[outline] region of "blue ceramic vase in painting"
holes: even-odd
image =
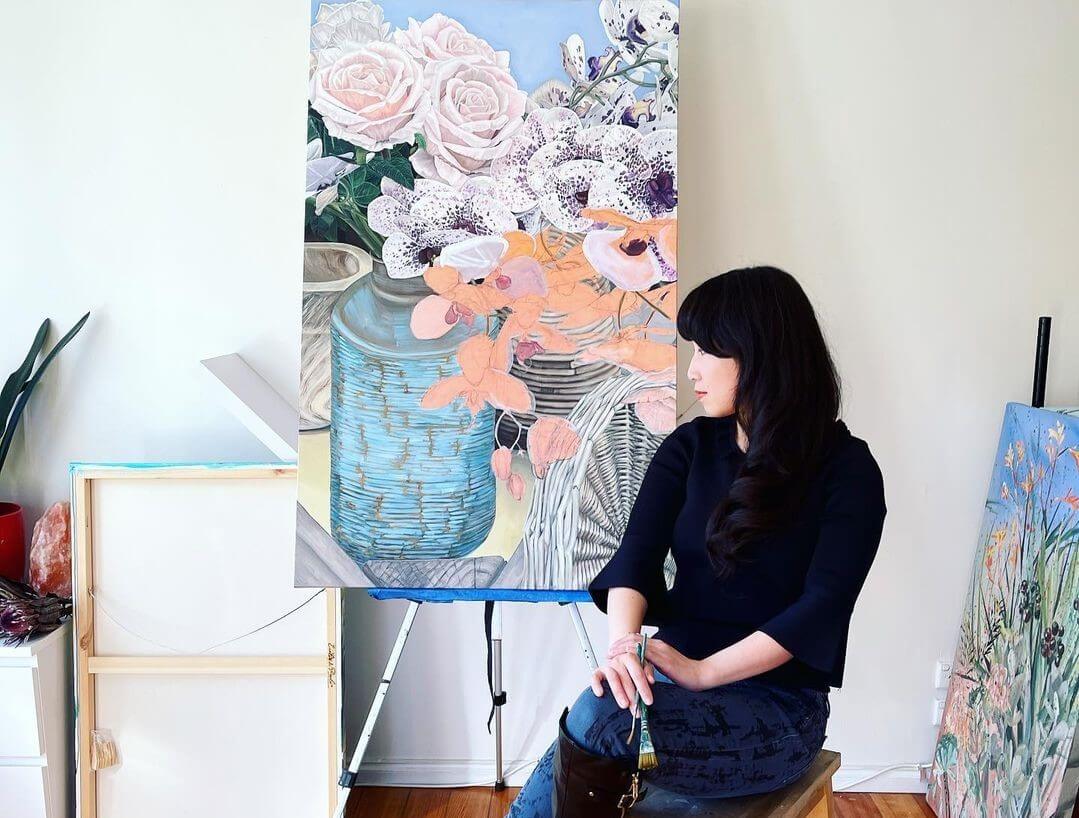
[[[349,287],[335,305],[331,321],[330,516],[332,535],[354,560],[456,558],[469,554],[484,542],[494,523],[496,487],[490,461],[494,446],[494,410],[488,405],[474,417],[461,399],[437,410],[421,408],[420,402],[427,389],[438,380],[462,373],[455,354],[462,341],[486,328],[482,319],[471,328],[460,322],[439,339],[416,340],[409,326],[414,305],[432,292],[423,278],[392,279],[378,260],[371,271]]]

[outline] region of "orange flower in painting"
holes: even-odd
[[[669,386],[649,387],[636,391],[627,397],[624,403],[635,404],[635,411],[647,429],[655,434],[666,434],[672,431],[676,425],[676,397],[675,388]]]
[[[578,246],[567,251],[559,258],[550,260],[545,266],[548,286],[547,307],[550,311],[565,313],[566,317],[559,323],[563,327],[578,327],[636,309],[640,303],[640,296],[636,293],[618,289],[606,293],[598,292],[592,281],[598,274],[585,256],[582,247]]]
[[[512,471],[512,451],[504,446],[498,446],[492,455],[491,462],[492,470],[498,479],[506,483],[508,489],[515,500],[521,500],[524,492],[524,485],[523,478],[517,473]]]
[[[1002,527],[992,532],[990,536],[992,541],[987,547],[984,561],[986,569],[991,571],[998,550],[1007,536],[1007,529]]]
[[[545,324],[540,320],[546,305],[546,300],[538,296],[526,296],[513,302],[510,313],[499,333],[497,343],[508,350],[511,339],[517,338],[516,356],[522,364],[536,354],[544,352],[563,353],[574,353],[577,349],[575,342],[563,333]]]
[[[474,416],[487,404],[509,411],[528,412],[533,409],[533,399],[525,384],[508,373],[509,359],[487,335],[479,334],[468,339],[459,346],[457,357],[463,374],[441,379],[428,388],[421,401],[421,407],[427,409],[440,409],[459,397],[463,397],[468,408]]]
[[[558,289],[553,290],[549,302],[551,309],[567,313],[567,317],[560,322],[560,326],[567,328],[579,327],[608,318],[633,312],[640,305],[642,296],[637,293],[616,289],[606,293],[598,293],[592,286],[583,283],[573,285],[565,292]]]
[[[410,321],[410,329],[417,339],[431,339],[441,337],[460,321],[472,326],[477,316],[486,316],[509,303],[510,297],[491,282],[490,278],[479,284],[471,284],[463,279],[456,268],[445,266],[432,266],[425,271],[423,277],[434,293],[424,298],[414,307]]]
[[[1026,494],[1030,494],[1034,486],[1034,482],[1032,478],[1032,475],[1028,475],[1020,484]]]
[[[1076,467],[1079,468],[1079,449],[1075,448],[1069,448],[1068,451],[1072,456],[1075,461]]]
[[[527,446],[528,455],[535,474],[539,478],[543,478],[552,462],[568,458],[575,454],[580,444],[580,436],[569,421],[563,418],[545,416],[537,419],[528,431]]]
[[[1070,487],[1066,495],[1060,498],[1064,502],[1068,504],[1074,511],[1079,511],[1079,496],[1076,495]]]
[[[639,327],[629,327],[613,334],[610,339],[582,351],[577,360],[583,363],[598,360],[616,364],[632,372],[653,375],[671,370],[672,374],[676,363],[677,350],[674,344],[652,341],[644,337],[634,337],[642,334]]]

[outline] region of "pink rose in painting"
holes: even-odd
[[[370,151],[377,151],[402,143],[413,143],[421,121],[431,107],[421,65],[407,52],[393,43],[372,42],[359,51],[344,56],[316,71],[311,80],[311,106],[322,115],[329,134]]]
[[[432,104],[422,125],[427,145],[412,156],[413,167],[422,176],[455,185],[462,183],[467,175],[486,170],[493,159],[500,157],[509,149],[510,141],[522,126],[528,97],[519,89],[509,70],[486,62],[480,57],[473,56],[428,63],[424,76]]]
[[[385,21],[383,8],[366,0],[354,0],[347,3],[320,3],[314,23],[311,27],[312,61],[314,68],[320,68],[335,61],[345,54],[356,51],[374,41],[387,41],[390,37],[390,24]]]
[[[477,57],[488,63],[508,70],[510,54],[506,51],[496,51],[483,39],[467,31],[461,23],[441,13],[436,13],[421,23],[410,17],[407,30],[397,30],[394,36],[396,42],[419,61],[438,61],[461,57]]]

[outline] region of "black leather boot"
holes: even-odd
[[[617,758],[596,754],[580,746],[571,738],[566,729],[566,720],[569,710],[565,708],[559,720],[559,734],[553,763],[552,818],[624,818],[629,810],[645,793],[646,789],[640,787],[640,777],[634,757]]]

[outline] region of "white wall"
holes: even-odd
[[[933,661],[951,655],[1004,402],[1028,399],[1036,316],[1056,316],[1048,404],[1079,403],[1079,308],[1076,297],[1079,114],[1073,84],[1079,72],[1079,10],[1067,2],[846,3],[685,0],[682,53],[682,287],[738,264],[774,263],[796,274],[817,306],[847,386],[845,417],[854,433],[868,440],[884,471],[889,512],[881,552],[855,613],[844,689],[834,692],[828,744],[844,753],[842,781],[895,764],[928,761],[937,729],[929,725]],[[269,456],[215,401],[196,363],[206,356],[239,350],[285,396],[297,392],[303,165],[304,127],[307,7],[297,0],[75,3],[5,6],[0,32],[0,277],[0,369],[12,367],[46,314],[63,330],[88,308],[94,318],[37,393],[0,491],[36,513],[66,493],[68,460],[260,459]],[[480,782],[492,771],[480,604],[423,605],[370,750],[370,777],[393,781]],[[552,606],[505,605],[506,764],[537,758],[554,735],[556,716],[586,684],[568,614]],[[406,603],[370,601],[351,595],[345,660],[353,735],[361,722]],[[916,773],[900,770],[869,782],[868,789],[918,788]],[[605,619],[589,606],[583,614],[601,648]]]
[[[1047,405],[1079,404],[1079,239],[1073,218],[1079,207],[1079,107],[1069,86],[1079,73],[1079,7],[1062,1],[1013,5],[1002,2],[696,2],[687,3],[680,71],[686,79],[680,125],[683,170],[680,274],[717,271],[749,263],[772,263],[796,273],[817,306],[846,384],[845,415],[852,432],[868,441],[883,469],[889,511],[881,548],[854,615],[844,689],[834,695],[830,741],[852,765],[929,760],[937,729],[929,724],[935,658],[952,654],[1004,404],[1008,400],[1029,401],[1036,321],[1044,313],[1055,317]]]

